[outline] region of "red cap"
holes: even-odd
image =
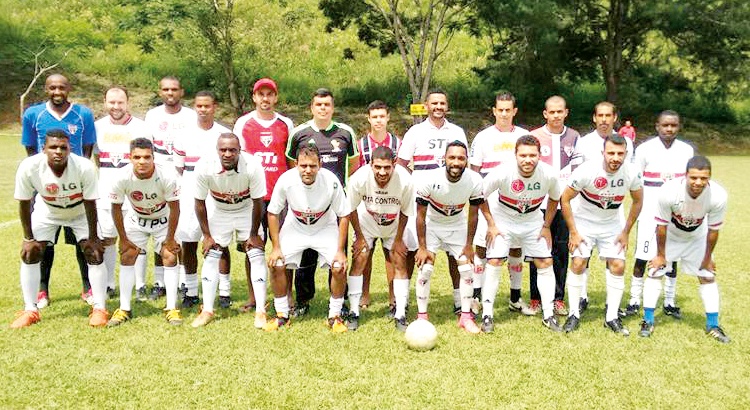
[[[272,79],[268,78],[263,78],[257,81],[256,81],[253,87],[253,93],[257,92],[260,88],[265,87],[271,88],[274,92],[278,93],[278,89],[276,84]]]

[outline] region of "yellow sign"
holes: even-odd
[[[410,107],[410,115],[415,116],[426,116],[427,114],[427,110],[424,104],[418,103],[420,104],[411,104]]]

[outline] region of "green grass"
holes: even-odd
[[[203,329],[193,329],[188,325],[198,312],[188,310],[183,327],[171,328],[160,314],[161,302],[135,303],[134,320],[116,329],[92,329],[87,326],[88,308],[79,300],[80,281],[71,246],[59,246],[51,284],[52,304],[42,311],[42,323],[14,332],[7,327],[22,304],[18,280],[20,224],[1,225],[0,266],[4,266],[5,286],[0,289],[0,364],[5,380],[0,391],[0,407],[5,408],[285,408],[671,408],[750,408],[749,328],[744,307],[750,305],[747,252],[749,224],[742,202],[750,192],[741,170],[750,169],[750,157],[714,157],[714,176],[730,191],[730,208],[716,253],[722,305],[721,323],[734,341],[723,346],[703,334],[704,316],[695,278],[679,276],[677,297],[686,317],[680,323],[657,313],[657,329],[651,339],[622,338],[602,328],[604,287],[601,262],[594,263],[590,280],[591,309],[583,315],[580,330],[570,335],[553,334],[542,327],[540,318],[523,317],[507,312],[508,284],[507,273],[502,280],[496,311],[496,331],[490,335],[469,336],[458,329],[451,311],[451,294],[444,256],[439,258],[432,290],[431,315],[440,335],[436,349],[422,353],[407,350],[402,337],[384,317],[387,307],[381,257],[376,257],[373,287],[373,304],[363,315],[359,331],[335,336],[323,326],[328,294],[319,271],[318,292],[310,315],[282,332],[267,334],[252,327],[252,315],[237,313],[235,309],[218,313],[222,317]],[[17,219],[17,206],[11,195],[14,169],[23,154],[15,138],[2,138],[0,147],[8,150],[0,159],[0,164],[6,171],[0,181],[0,223]],[[235,306],[247,296],[244,275],[235,262],[232,273]],[[635,333],[640,319],[626,319],[625,323]],[[117,301],[108,302],[112,311]]]

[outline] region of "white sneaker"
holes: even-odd
[[[509,301],[509,310],[515,312],[519,312],[527,316],[534,316],[539,312],[534,310],[527,305],[523,299],[519,299],[516,303]]]
[[[255,313],[254,322],[254,327],[257,329],[263,329],[267,322],[267,317],[265,313],[261,312],[257,312]]]

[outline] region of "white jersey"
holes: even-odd
[[[113,124],[110,115],[95,121],[97,137],[97,142],[96,146],[99,160],[99,189],[100,199],[97,203],[101,209],[109,209],[111,202],[107,199],[111,190],[111,185],[119,170],[130,163],[130,142],[137,138],[146,138],[151,140],[152,136],[143,120],[132,116],[123,124]]]
[[[422,177],[422,172],[445,166],[445,162],[444,158],[447,144],[457,140],[469,146],[463,129],[456,125],[445,120],[443,125],[439,128],[433,125],[428,118],[426,120],[418,124],[413,125],[405,134],[400,148],[398,154],[398,158],[408,161],[413,161],[413,174],[415,182]]]
[[[579,193],[581,200],[575,201],[572,207],[575,220],[583,220],[598,224],[617,224],[620,220],[620,214],[618,210],[623,203],[627,194],[631,191],[635,191],[642,188],[642,180],[640,174],[627,164],[623,164],[618,171],[612,174],[606,172],[602,164],[597,161],[588,161],[577,168],[571,175],[568,182],[568,186]]]
[[[574,156],[576,164],[581,164],[588,161],[597,161],[602,162],[604,158],[603,154],[604,144],[604,138],[600,136],[596,130],[592,132],[578,139],[578,140],[575,146]],[[625,137],[627,156],[624,163],[634,163],[634,150],[632,141]],[[617,135],[614,131],[612,135]]]
[[[42,153],[26,158],[20,164],[16,174],[14,199],[19,200],[32,200],[35,193],[39,193],[35,207],[46,206],[48,218],[59,221],[67,221],[85,214],[83,200],[96,200],[98,196],[98,190],[95,165],[89,160],[74,154],[69,155],[66,167],[62,175],[58,178],[49,166],[47,155]]]
[[[171,165],[173,160],[172,154],[175,141],[182,137],[188,130],[197,124],[197,115],[193,109],[183,106],[176,114],[170,114],[165,111],[165,106],[161,105],[151,109],[147,113],[145,117],[146,124],[153,138],[155,159],[157,163]]]
[[[698,198],[692,198],[687,191],[687,178],[680,178],[665,183],[659,192],[658,207],[658,212],[655,218],[657,225],[668,226],[667,239],[672,240],[676,239],[683,242],[695,240],[704,240],[708,230],[719,230],[723,224],[728,200],[727,191],[712,179]]]
[[[382,189],[375,180],[373,169],[370,165],[365,165],[356,171],[350,178],[347,185],[347,196],[350,202],[350,209],[358,210],[358,219],[363,231],[371,232],[374,237],[388,238],[394,236],[398,226],[397,222],[401,213],[411,218],[413,213],[415,197],[411,177],[408,171],[399,166],[395,167],[389,183]]]
[[[480,167],[479,171],[481,175],[485,176],[494,168],[508,162],[515,162],[515,144],[519,137],[529,134],[528,130],[516,126],[509,132],[500,131],[494,124],[479,132],[474,138],[471,145],[470,154],[470,165]]]
[[[694,156],[694,148],[681,140],[674,140],[668,149],[658,137],[654,137],[640,144],[635,152],[635,163],[642,175],[644,188],[644,206],[641,214],[643,218],[653,218],[657,211],[658,204],[659,188],[666,182],[670,180],[685,177],[687,161]]]
[[[431,228],[438,227],[442,229],[466,229],[468,214],[466,210],[467,204],[476,205],[484,202],[484,197],[482,189],[482,178],[478,173],[466,168],[458,182],[450,182],[447,178],[446,169],[438,168],[426,173],[416,189],[416,200],[418,204],[427,206],[426,224]]]
[[[202,129],[198,125],[194,125],[190,128],[178,139],[174,142],[173,153],[173,163],[176,168],[183,168],[182,177],[180,181],[181,187],[181,203],[184,203],[183,209],[188,210],[194,209],[195,188],[196,184],[194,172],[197,163],[202,155],[213,154],[217,154],[217,143],[219,135],[232,132],[227,128],[215,122],[209,130]]]
[[[154,172],[149,179],[138,179],[133,172],[133,166],[130,164],[119,170],[119,174],[113,183],[112,190],[109,196],[112,204],[122,204],[126,197],[131,205],[131,209],[138,217],[146,219],[159,219],[169,214],[167,202],[179,200],[180,191],[176,174],[170,166],[164,167],[157,164]]]
[[[350,211],[349,204],[340,181],[332,172],[322,168],[319,170],[314,183],[309,186],[302,182],[298,169],[294,168],[287,171],[281,176],[274,187],[272,196],[266,211],[279,215],[288,206],[289,211],[284,222],[284,227],[289,226],[307,235],[313,235],[328,225],[337,226],[337,217],[343,217],[349,215]]]
[[[205,200],[210,195],[214,200],[216,209],[226,212],[248,212],[252,207],[252,199],[262,198],[266,195],[265,173],[259,159],[245,152],[241,152],[236,170],[228,171],[224,169],[218,154],[214,149],[213,155],[204,155],[197,164],[195,168],[195,181],[196,185],[195,194],[196,199]]]
[[[552,200],[559,201],[561,194],[557,173],[552,167],[544,163],[539,162],[532,176],[527,178],[520,175],[517,162],[506,164],[493,170],[485,177],[483,188],[485,195],[490,196],[494,191],[498,191],[497,201],[493,200],[488,203],[493,216],[501,219],[506,223],[524,223],[542,219],[541,206],[547,196]]]

